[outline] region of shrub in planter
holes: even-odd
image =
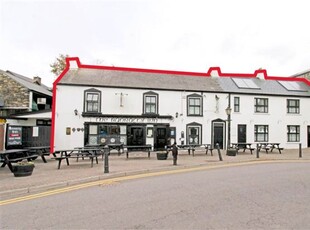
[[[160,160],[166,160],[168,156],[168,153],[166,152],[157,152],[157,159]]]
[[[34,163],[32,162],[23,162],[24,161],[20,162],[16,163],[18,164],[12,165],[14,176],[17,177],[28,176],[32,175],[32,174],[34,167]]]
[[[230,149],[227,149],[226,155],[231,156],[236,156],[237,152],[237,149],[233,148],[228,148]]]

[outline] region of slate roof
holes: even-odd
[[[245,78],[250,79],[261,89],[249,89],[239,88],[232,79],[241,77],[226,77],[193,76],[186,74],[175,74],[163,73],[141,72],[117,70],[97,69],[79,68],[77,69],[69,69],[67,73],[61,78],[58,84],[63,85],[97,86],[106,87],[153,89],[174,90],[206,92],[213,92],[254,94],[263,95],[280,95],[301,96],[310,97],[310,86],[302,82],[296,82],[306,91],[289,91],[276,80],[267,80],[256,78]]]
[[[162,89],[194,91],[209,91],[216,92],[222,90],[217,80],[213,78],[207,77],[192,76],[173,74],[153,73],[143,72],[125,71],[113,70],[91,69],[70,69],[63,77],[58,84],[65,84],[82,85],[95,86],[116,87],[131,88],[154,89]]]
[[[220,85],[225,92],[237,93],[246,94],[272,95],[281,95],[302,96],[309,96],[310,98],[310,87],[305,84],[306,83],[300,82],[295,82],[305,91],[294,91],[288,90],[277,81],[275,80],[267,80],[255,78],[250,79],[261,89],[249,89],[239,88],[235,82],[234,83],[233,78],[229,77],[219,77],[218,80]],[[245,78],[248,79],[250,78]]]
[[[52,93],[49,89],[48,87],[43,84],[39,85],[33,82],[33,79],[31,79],[22,75],[15,73],[11,71],[6,71],[0,70],[0,74],[6,75],[8,76],[25,87],[32,91],[34,91],[42,94],[47,95],[52,97]]]

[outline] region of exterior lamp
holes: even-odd
[[[228,106],[225,110],[227,115],[230,116],[232,111],[233,110],[229,107]]]
[[[78,114],[78,110],[76,108],[74,111],[75,116],[79,115]]]

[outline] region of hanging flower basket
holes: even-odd
[[[168,153],[166,152],[157,152],[157,159],[160,160],[166,160],[168,156]]]
[[[18,163],[12,166],[14,175],[15,177],[19,177],[28,176],[32,175],[32,174],[34,167],[34,163],[32,162],[18,162]]]

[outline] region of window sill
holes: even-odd
[[[187,114],[188,117],[203,117],[203,115],[197,115]]]

